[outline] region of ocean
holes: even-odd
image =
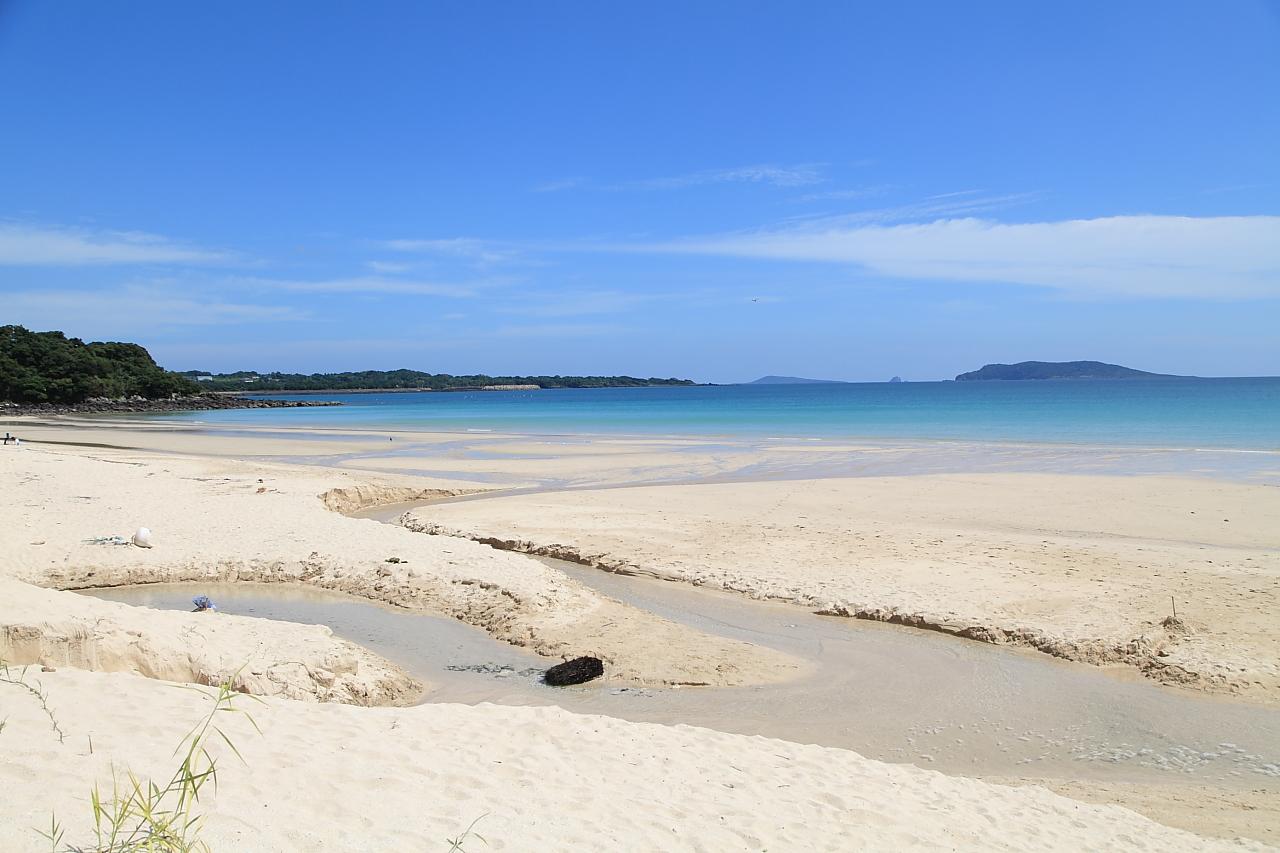
[[[342,407],[196,412],[154,416],[187,422],[238,426],[501,432],[554,435],[599,434],[813,438],[928,439],[1280,451],[1280,377],[1264,378],[939,382],[800,385],[746,385],[544,390],[533,391],[275,394],[269,397],[338,400]]]

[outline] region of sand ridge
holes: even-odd
[[[1280,530],[1280,487],[1167,477],[1121,477],[1032,474],[948,474],[604,489],[521,495],[427,506],[406,514],[405,526],[480,541],[492,546],[582,562],[613,571],[641,573],[801,604],[821,612],[930,627],[989,642],[1023,644],[1076,661],[1130,664],[1156,680],[1239,694],[1264,702],[1280,702]]]

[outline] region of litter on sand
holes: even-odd
[[[110,536],[101,536],[83,540],[85,543],[104,545],[129,545],[133,543],[130,540],[120,535],[112,535]]]
[[[132,545],[143,548],[152,548],[151,531],[147,528],[143,527],[138,529],[130,539],[120,535],[100,536],[82,540],[86,543],[104,545]]]
[[[193,612],[217,611],[217,607],[207,595],[200,595],[193,598],[192,602],[195,606]]]

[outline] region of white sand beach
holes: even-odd
[[[565,655],[593,654],[606,662],[597,690],[765,686],[803,677],[809,663],[783,652],[692,628],[606,597],[546,563],[474,539],[795,603],[805,608],[926,623],[979,639],[1018,644],[1136,672],[1265,706],[1276,701],[1276,599],[1275,487],[1201,480],[1040,475],[924,476],[620,488],[448,501],[413,510],[416,526],[439,526],[456,535],[432,535],[345,514],[373,505],[475,492],[486,482],[335,468],[328,457],[366,442],[263,439],[103,425],[93,428],[29,424],[23,446],[0,454],[0,489],[8,498],[0,546],[0,656],[44,692],[62,738],[28,690],[0,683],[0,788],[0,849],[35,849],[53,811],[74,841],[90,838],[89,790],[121,771],[167,778],[174,748],[209,700],[174,686],[234,679],[262,733],[236,719],[233,738],[245,761],[220,751],[218,791],[199,802],[213,849],[336,850],[442,846],[473,823],[493,849],[1009,849],[1263,849],[1280,828],[1273,783],[1201,791],[1199,808],[1179,802],[1195,789],[1078,784],[1072,799],[1014,778],[1011,786],[867,759],[852,751],[682,726],[639,723],[548,708],[413,703],[423,687],[393,663],[317,627],[221,614],[158,611],[86,598],[70,589],[166,581],[299,583],[469,623],[556,663]],[[151,549],[86,542],[146,525],[154,532]],[[1181,628],[1161,625],[1170,593],[1178,604]],[[617,452],[612,476],[625,477],[629,454]],[[574,449],[566,446],[557,464],[574,472]],[[417,470],[448,467],[427,454]]]

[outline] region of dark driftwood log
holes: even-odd
[[[599,658],[584,656],[559,664],[548,669],[544,676],[544,682],[551,686],[565,686],[579,684],[601,676],[603,672],[603,663]]]

